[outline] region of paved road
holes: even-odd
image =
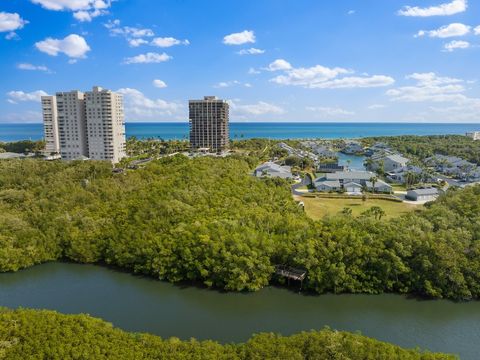
[[[295,184],[291,186],[292,194],[294,195],[301,196],[305,194],[307,192],[303,191],[298,191],[299,188],[306,186],[310,183],[308,178],[306,177],[302,179],[301,182]],[[308,192],[311,192],[313,190],[308,190]]]

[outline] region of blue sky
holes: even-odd
[[[480,0],[343,0],[339,1],[289,0],[9,0],[0,3],[0,122],[41,122],[39,96],[73,89],[86,90],[97,84],[125,94],[126,121],[187,121],[187,100],[214,94],[231,101],[231,121],[319,121],[432,122],[480,122]]]

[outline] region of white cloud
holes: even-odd
[[[285,113],[285,110],[279,106],[262,101],[260,101],[254,104],[240,104],[236,101],[229,101],[230,107],[232,111],[232,116],[239,118],[244,118],[253,116],[272,115],[280,115]]]
[[[28,63],[19,63],[17,66],[17,68],[21,70],[40,71],[47,72],[51,72],[46,66],[40,65],[39,66]]]
[[[167,84],[163,81],[159,79],[155,79],[154,81],[153,79],[153,85],[158,88],[166,88],[167,86]]]
[[[149,44],[153,46],[164,48],[171,47],[177,45],[189,45],[190,43],[188,39],[181,40],[171,37],[156,37],[150,41],[144,38],[154,37],[155,35],[154,31],[148,28],[133,27],[127,26],[120,26],[120,20],[116,19],[103,25],[109,30],[111,36],[121,36],[125,38],[131,47],[137,47],[141,45]]]
[[[149,52],[147,53],[138,55],[133,57],[129,57],[124,60],[125,65],[126,64],[145,63],[159,63],[168,61],[172,59],[172,57],[165,53],[159,54],[161,53],[157,53]]]
[[[444,26],[443,26],[436,30],[427,31],[423,30],[419,31],[415,37],[419,37],[428,36],[434,38],[442,38],[457,37],[467,35],[470,31],[471,27],[460,23],[454,23]]]
[[[134,39],[129,39],[128,42],[131,47],[137,47],[141,45],[148,44],[148,41],[140,38],[136,38]]]
[[[254,48],[250,48],[248,49],[243,49],[237,52],[237,54],[242,55],[255,55],[264,54],[266,50]]]
[[[466,90],[463,84],[463,80],[445,77],[440,77],[434,73],[417,73],[407,76],[407,79],[411,79],[416,81],[415,86],[405,86],[389,90],[386,94],[390,97],[392,101],[411,102],[450,102],[461,103],[466,101],[467,97],[463,94]]]
[[[476,35],[480,35],[480,25],[478,26],[474,29],[475,36]]]
[[[347,14],[349,15],[353,15],[357,12],[354,10],[349,10]]]
[[[437,6],[433,6],[424,8],[418,7],[406,6],[398,12],[399,15],[406,16],[420,17],[439,16],[447,16],[452,15],[466,11],[467,7],[467,0],[454,0],[449,3],[444,3]]]
[[[127,117],[127,120],[145,120],[149,119],[154,120],[161,120],[161,117],[166,117],[170,118],[179,114],[183,110],[183,106],[181,104],[173,102],[168,102],[161,99],[151,99],[147,97],[139,90],[131,88],[122,88],[116,91],[124,96],[125,109]]]
[[[316,116],[323,119],[328,118],[337,118],[348,117],[354,115],[355,115],[355,113],[341,108],[323,107],[310,106],[305,108],[307,111],[314,112]]]
[[[56,56],[60,53],[63,53],[69,57],[74,59],[85,58],[88,51],[91,51],[89,46],[83,37],[76,34],[72,34],[62,39],[58,39],[48,38],[35,44],[36,48],[42,52],[46,53],[52,56]]]
[[[248,83],[243,83],[239,81],[235,80],[232,81],[220,82],[214,85],[213,87],[216,88],[226,88],[234,86],[239,86],[252,87],[252,85]]]
[[[41,98],[41,96],[45,96],[49,95],[44,91],[42,90],[39,90],[28,93],[23,91],[11,91],[7,93],[8,98],[7,101],[12,104],[16,104],[19,102],[25,102],[29,101],[40,102]]]
[[[248,43],[255,43],[256,39],[255,36],[254,31],[249,30],[245,30],[245,31],[238,33],[233,33],[224,37],[223,43],[227,45],[240,45]]]
[[[269,65],[267,69],[271,71],[280,70],[284,70],[284,74],[276,76],[269,81],[282,85],[295,86],[301,86],[307,88],[364,88],[388,86],[396,82],[393,78],[384,75],[362,76],[354,76],[340,77],[343,75],[355,73],[351,70],[338,67],[330,68],[324,66],[318,65],[308,68],[294,68],[287,62],[283,60],[281,62],[277,61]]]
[[[367,107],[369,108],[367,109],[371,110],[375,110],[385,108],[386,106],[382,104],[373,104]]]
[[[454,40],[444,45],[444,51],[448,52],[452,52],[457,49],[466,49],[470,47],[470,43],[466,41],[462,41]]]
[[[156,37],[158,38],[154,38],[151,42],[151,45],[158,47],[165,48],[171,47],[173,46],[182,44],[183,45],[188,45],[190,44],[189,40],[179,40],[172,37]]]
[[[292,69],[292,65],[290,63],[283,59],[278,59],[271,63],[270,63],[266,70],[271,71],[289,70]]]
[[[90,22],[94,18],[102,15],[109,14],[107,9],[111,7],[112,0],[31,0],[32,3],[41,5],[45,9],[56,11],[72,11],[74,18],[81,22]]]
[[[29,22],[23,19],[22,19],[18,13],[14,13],[0,12],[0,32],[12,32],[16,30],[22,29]],[[11,36],[12,39],[15,36]],[[11,33],[14,34],[16,33]]]
[[[256,69],[251,67],[250,69],[249,67],[248,74],[252,75],[256,74],[260,74],[261,73],[258,69],[257,71]]]

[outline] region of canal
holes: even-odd
[[[480,352],[480,302],[458,303],[447,301],[422,301],[395,295],[326,295],[320,296],[302,295],[286,289],[271,287],[255,293],[225,293],[188,286],[182,287],[148,278],[140,277],[98,266],[61,263],[49,263],[14,273],[0,274],[0,305],[13,308],[20,307],[50,309],[65,313],[85,313],[104,319],[127,331],[148,332],[165,337],[175,336],[181,338],[213,339],[222,342],[242,342],[257,332],[276,332],[287,335],[305,330],[318,329],[328,326],[335,329],[360,332],[365,335],[410,348],[417,347],[436,351],[460,354],[462,359],[478,359]]]

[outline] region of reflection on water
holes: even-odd
[[[60,263],[49,263],[15,273],[0,274],[0,306],[42,308],[51,309],[66,313],[87,313],[104,319],[125,330],[152,333],[165,337],[176,336],[182,338],[212,339],[225,342],[246,340],[253,333],[272,331],[287,335],[304,330],[320,329],[326,326],[341,330],[358,331],[365,335],[407,347],[419,347],[439,351],[461,354],[463,359],[475,359],[480,351],[480,302],[456,303],[445,301],[427,301],[411,300],[395,295],[325,295],[321,296],[301,295],[286,289],[270,287],[259,292],[246,294],[228,293],[191,287],[181,287],[149,278],[139,277],[97,266]]]

